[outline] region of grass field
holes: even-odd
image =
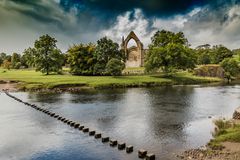
[[[163,85],[184,84],[199,84],[204,83],[217,82],[222,81],[218,78],[214,78],[200,77],[194,76],[190,73],[184,72],[177,73],[173,76],[169,78],[163,78],[166,77],[162,74],[152,75],[127,76],[116,76],[118,77],[110,76],[73,76],[69,74],[57,75],[45,75],[39,72],[35,72],[34,70],[6,70],[0,68],[0,80],[8,80],[24,82],[19,86],[28,89],[52,88],[61,87],[84,86],[97,88],[98,87],[130,87],[153,86]]]

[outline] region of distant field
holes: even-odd
[[[29,89],[38,89],[45,88],[66,87],[78,86],[97,87],[129,87],[152,86],[162,85],[183,84],[197,84],[204,83],[217,82],[222,81],[218,78],[200,77],[194,76],[190,73],[184,72],[177,73],[173,77],[169,78],[165,78],[164,74],[149,75],[129,76],[116,76],[118,77],[110,76],[73,76],[69,74],[57,75],[45,75],[39,72],[35,72],[34,70],[6,70],[0,68],[0,80],[11,80],[23,82],[20,86]]]

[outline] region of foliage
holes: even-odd
[[[106,68],[106,73],[110,75],[115,76],[121,75],[122,72],[125,67],[125,65],[121,60],[114,58],[113,58],[107,63]]]
[[[20,63],[21,59],[21,55],[16,53],[13,53],[11,57],[11,65],[13,69],[19,69],[21,66],[21,61]]]
[[[29,49],[25,49],[22,56],[22,63],[27,65],[29,67],[35,67],[35,60],[37,53],[36,54],[36,49],[34,48],[27,48]]]
[[[197,59],[197,64],[201,64],[199,65],[206,64],[211,64],[212,62],[212,58],[213,52],[211,48],[199,48],[195,50],[196,55],[198,56]]]
[[[74,45],[68,49],[68,62],[70,65],[70,73],[74,74],[75,75],[93,75],[93,68],[95,63],[94,59],[93,54],[95,50],[95,46],[92,44],[83,45],[85,44],[80,44],[78,45]]]
[[[5,60],[7,55],[5,54],[7,53],[0,53],[0,67],[2,65],[4,60]]]
[[[232,57],[234,53],[229,49],[222,45],[218,45],[211,47],[211,45],[207,44],[203,45],[201,45],[196,48],[195,50],[196,54],[198,57],[197,64],[201,64],[199,65],[206,64],[218,64],[225,58],[230,58]]]
[[[106,37],[104,37],[97,41],[96,51],[95,49],[94,55],[94,59],[96,59],[96,63],[94,66],[94,74],[99,75],[104,75],[106,72],[106,66],[109,61],[113,58],[114,58],[125,61],[123,52],[119,50],[119,45]]]
[[[232,76],[236,76],[239,72],[240,74],[240,68],[237,61],[233,58],[227,58],[223,60],[220,65],[222,66],[225,72],[225,76],[228,80],[228,82],[230,81]]]
[[[41,71],[42,73],[46,73],[47,75],[51,72],[55,72],[59,73],[61,71],[63,62],[64,60],[60,50],[57,48],[56,44],[57,40],[56,39],[51,37],[48,35],[44,35],[40,37],[39,40],[36,40],[34,46],[36,50],[35,62],[36,68],[37,71]]]
[[[158,47],[152,47],[157,45],[155,43],[155,39],[158,39],[158,37],[154,37],[150,48],[145,60],[145,70],[148,72],[152,72],[161,69],[165,72],[171,72],[175,69],[181,69],[185,70],[191,68],[189,69],[193,69],[195,66],[196,56],[195,58],[194,53],[187,45],[186,47],[187,40],[183,40],[182,36],[176,36],[180,39],[178,40],[174,40],[174,42],[170,42],[167,38],[166,43],[161,39],[162,35],[160,34],[156,34],[160,37],[161,41],[161,45],[156,46]],[[166,33],[164,31],[164,36],[162,37],[164,37]],[[170,35],[175,34],[170,32],[171,33]]]
[[[156,47],[165,47],[169,44],[180,44],[185,46],[189,46],[188,41],[185,37],[183,33],[184,32],[180,32],[176,33],[164,30],[160,30],[162,31],[157,31],[152,38],[151,37],[152,42],[149,46],[149,48]]]
[[[212,63],[217,64],[224,60],[226,58],[231,58],[233,56],[233,52],[224,46],[222,45],[216,45],[218,46],[213,46],[213,47],[212,51],[213,49]]]
[[[11,68],[11,62],[6,59],[6,60],[3,61],[3,68],[6,69],[10,70]]]

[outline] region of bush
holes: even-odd
[[[121,75],[122,72],[125,67],[125,65],[122,61],[115,58],[113,58],[107,63],[106,68],[106,73],[113,76]]]
[[[238,62],[233,58],[228,58],[224,59],[221,63],[221,65],[225,71],[225,72],[229,72],[229,74],[233,76],[237,75],[240,71],[240,67],[238,66]]]

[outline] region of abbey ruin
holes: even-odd
[[[144,56],[146,52],[145,48],[144,50],[143,44],[136,35],[132,30],[125,40],[123,36],[122,39],[121,49],[125,52],[126,58],[126,67],[142,67],[144,64]],[[137,46],[132,46],[128,48],[128,44],[131,39],[132,39],[136,42]]]

